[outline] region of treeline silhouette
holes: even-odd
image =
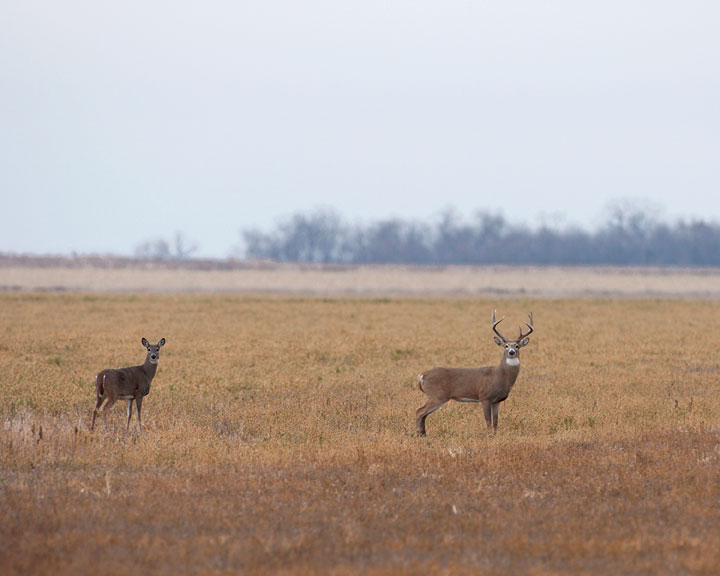
[[[399,219],[389,219],[363,225],[350,223],[333,210],[324,209],[309,213],[299,213],[278,224],[274,230],[245,229],[241,232],[244,242],[244,256],[249,259],[268,259],[278,261],[333,263],[481,264],[572,265],[720,266],[720,225],[702,220],[680,220],[670,223],[660,222],[644,211],[618,207],[609,211],[606,221],[594,231],[574,227],[559,229],[546,225],[533,229],[510,223],[502,216],[480,211],[469,220],[463,220],[450,210],[431,223]]]

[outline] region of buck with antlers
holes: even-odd
[[[93,430],[98,412],[103,403],[108,400],[102,410],[104,424],[107,428],[107,413],[118,400],[128,400],[126,429],[129,429],[132,411],[133,399],[136,404],[137,417],[139,430],[142,431],[141,418],[141,407],[143,399],[150,391],[150,385],[156,373],[160,350],[165,343],[164,337],[156,345],[152,345],[143,337],[141,343],[147,349],[147,354],[144,364],[120,369],[104,369],[96,377],[96,388],[97,402],[92,417],[91,430]]]
[[[497,327],[504,318],[496,321],[496,314],[493,310],[492,327],[495,333],[494,342],[503,348],[503,355],[498,365],[475,368],[434,368],[419,375],[419,389],[427,395],[427,402],[416,411],[416,423],[418,436],[426,436],[425,421],[428,416],[450,400],[461,402],[481,402],[488,430],[497,431],[499,404],[507,398],[517,378],[520,367],[519,350],[530,342],[528,337],[533,331],[533,315],[529,315],[528,331],[524,334],[520,326],[520,337],[515,340],[509,340],[499,333]]]

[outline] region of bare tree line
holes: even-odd
[[[480,211],[468,220],[463,220],[450,210],[431,223],[399,219],[387,219],[363,225],[350,223],[333,210],[323,209],[308,213],[299,213],[278,224],[274,230],[246,229],[241,231],[245,258],[300,262],[343,263],[476,264],[573,265],[601,265],[720,266],[720,225],[699,219],[662,222],[646,210],[618,206],[610,210],[604,222],[594,231],[573,227],[559,229],[545,225],[532,229],[509,222],[502,216]]]
[[[135,257],[142,260],[165,261],[182,261],[190,259],[193,253],[197,251],[198,247],[196,243],[187,239],[185,235],[181,232],[177,232],[171,241],[162,238],[158,238],[146,241],[137,246],[135,250]]]

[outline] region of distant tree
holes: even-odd
[[[146,260],[158,260],[156,261],[171,260],[170,244],[165,240],[161,239],[155,239],[153,240],[148,240],[137,246],[134,252],[135,258]]]
[[[173,245],[172,258],[176,260],[185,260],[191,258],[194,253],[198,250],[198,246],[196,242],[189,240],[182,232],[176,232]]]
[[[441,214],[435,229],[435,235],[432,250],[434,260],[443,263],[447,262],[468,263],[477,262],[480,255],[478,251],[478,240],[475,228],[471,225],[462,223],[456,211],[447,210]]]
[[[406,222],[396,219],[392,219],[373,224],[360,232],[356,232],[353,261],[358,262],[403,263],[423,263],[428,261],[430,257],[430,248],[425,241],[429,233],[425,232],[425,227],[419,224]]]
[[[266,233],[256,229],[245,230],[242,234],[244,240],[246,257],[284,261],[313,262],[340,262],[348,260],[349,240],[349,229],[336,212],[328,209],[322,209],[310,214],[297,214],[279,224],[275,232]]]
[[[159,238],[146,241],[137,246],[134,252],[135,257],[139,259],[159,261],[179,261],[189,259],[193,253],[197,251],[197,244],[188,240],[183,233],[177,232],[171,241]]]

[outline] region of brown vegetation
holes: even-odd
[[[720,374],[718,359],[720,303],[699,301],[595,300],[334,300],[241,296],[0,294],[0,384],[2,391],[0,450],[0,574],[240,572],[307,573],[604,573],[717,573],[720,566]],[[534,312],[535,330],[512,394],[501,406],[499,433],[490,439],[478,406],[451,403],[433,415],[429,438],[414,438],[414,410],[424,401],[415,384],[418,372],[436,365],[468,366],[494,363],[499,358],[490,327],[490,311],[496,306],[512,325]],[[109,430],[88,431],[94,400],[93,375],[104,367],[137,364],[141,337],[168,337],[157,375],[143,406],[144,433],[124,432],[125,412],[119,404],[109,418]]]
[[[25,291],[93,293],[185,293],[264,294],[339,297],[357,296],[364,297],[478,297],[567,298],[590,297],[720,299],[720,268],[580,267],[354,265],[278,263],[266,261],[221,261],[201,260],[158,262],[116,258],[76,258],[4,257],[0,253],[0,292],[21,292]]]

